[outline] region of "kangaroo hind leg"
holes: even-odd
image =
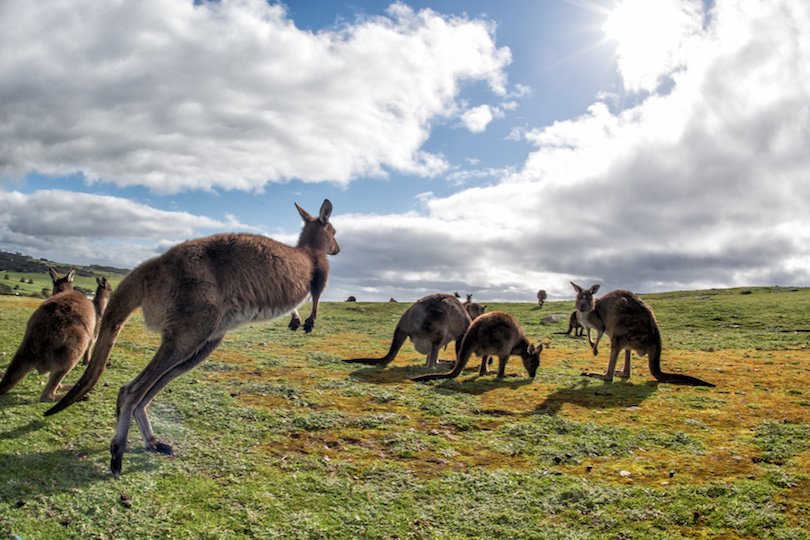
[[[611,339],[611,347],[610,356],[607,369],[604,374],[588,372],[582,373],[583,376],[595,378],[608,382],[612,381],[614,376],[615,368],[620,350],[620,345],[617,339]]]
[[[154,396],[170,382],[179,376],[189,371],[198,365],[213,352],[223,339],[219,338],[207,342],[191,357],[174,368],[158,380],[134,409],[133,415],[139,427],[147,450],[166,455],[174,455],[173,449],[169,444],[159,441],[155,435],[146,411]]]
[[[63,370],[55,370],[51,372],[47,383],[40,396],[40,401],[45,402],[57,401],[58,399],[56,395],[60,388],[61,382],[70,370],[61,369]]]
[[[34,364],[27,359],[18,354],[12,360],[0,382],[0,395],[7,393],[16,385],[34,368]]]
[[[629,348],[625,350],[625,359],[623,369],[620,371],[615,371],[615,375],[622,379],[629,379],[631,375],[631,351]]]
[[[150,391],[166,376],[183,363],[193,359],[197,353],[204,350],[207,338],[203,337],[195,341],[184,335],[184,339],[176,339],[172,337],[165,337],[155,355],[146,368],[129,383],[120,388],[117,403],[117,422],[115,434],[110,444],[111,459],[110,468],[116,479],[121,473],[123,455],[126,448],[127,438],[133,415],[136,409],[151,392],[151,398],[162,386],[158,387],[154,393]],[[200,362],[195,363],[189,362],[189,369]],[[167,379],[163,386],[172,378]]]

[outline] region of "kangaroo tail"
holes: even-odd
[[[687,375],[663,372],[660,365],[662,347],[660,335],[653,351],[649,353],[649,368],[651,373],[656,380],[667,383],[700,386],[715,387],[715,384],[703,380],[698,378]]]
[[[45,412],[45,416],[52,415],[66,408],[83,397],[93,388],[100,378],[107,365],[112,348],[124,324],[134,310],[141,305],[143,298],[143,288],[141,280],[131,273],[121,283],[112,296],[103,316],[98,337],[92,353],[91,361],[75,386],[57,403]]]
[[[474,337],[470,338],[471,332],[468,331],[465,335],[460,348],[457,348],[457,353],[454,366],[451,371],[443,373],[432,373],[420,375],[410,379],[417,382],[424,382],[430,380],[456,378],[463,370],[466,366],[473,352],[473,344],[477,339]]]
[[[366,358],[344,359],[343,361],[347,363],[360,363],[370,365],[376,365],[385,366],[392,362],[408,337],[406,333],[397,326],[388,352],[384,357],[378,358]]]
[[[23,379],[28,372],[32,370],[34,366],[29,357],[27,340],[25,338],[23,343],[15,354],[0,382],[0,395],[7,393]]]

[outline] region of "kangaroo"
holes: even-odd
[[[570,335],[573,330],[575,336],[583,336],[585,332],[583,325],[579,322],[577,312],[576,310],[571,313],[569,320],[569,326],[567,332],[560,332],[560,334]]]
[[[40,396],[40,401],[55,401],[63,379],[75,366],[83,355],[86,363],[93,340],[99,309],[104,310],[101,303],[94,306],[83,293],[73,290],[72,284],[75,270],[71,269],[65,277],[60,278],[54,269],[49,268],[54,284],[54,295],[42,303],[34,312],[30,318],[22,341],[10,364],[8,369],[0,384],[0,394],[5,394],[23,379],[31,370],[36,369],[41,374],[50,374],[49,379]],[[104,297],[109,286],[103,277],[104,285],[99,280],[99,287],[96,293],[96,298]]]
[[[388,353],[383,358],[365,358],[345,359],[343,362],[385,366],[393,361],[407,338],[411,339],[415,348],[419,353],[427,355],[426,366],[431,368],[437,366],[439,350],[455,339],[456,354],[458,352],[461,340],[471,321],[470,317],[460,301],[450,294],[433,294],[420,299],[405,311],[398,322]]]
[[[105,277],[96,277],[97,287],[92,303],[94,307],[96,318],[93,335],[93,345],[97,339],[100,329],[101,322],[103,314],[106,308],[113,289]],[[82,365],[87,365],[90,359],[90,348],[87,349],[82,361]]]
[[[540,357],[543,347],[541,343],[536,346],[530,343],[516,319],[507,313],[499,311],[493,311],[480,316],[473,321],[465,334],[453,369],[449,372],[420,375],[411,379],[420,382],[436,379],[449,378],[456,378],[463,370],[473,352],[482,358],[479,370],[479,376],[488,374],[487,366],[490,355],[499,357],[498,378],[505,378],[505,369],[509,355],[520,355],[523,361],[524,366],[530,377],[534,378],[540,363]]]
[[[541,289],[542,290],[538,290],[537,295],[538,305],[541,309],[542,308],[547,297],[547,295],[546,291]]]
[[[631,351],[636,351],[641,357],[647,355],[649,359],[649,369],[655,379],[661,382],[714,387],[716,385],[691,376],[663,372],[660,365],[662,342],[660,332],[653,311],[641,298],[629,291],[619,290],[610,291],[596,301],[593,296],[598,290],[600,286],[596,284],[586,290],[571,281],[571,283],[577,293],[576,306],[578,321],[587,329],[588,337],[594,356],[598,355],[598,344],[603,334],[607,334],[611,341],[611,351],[606,373],[582,373],[582,375],[612,382],[614,373],[623,379],[629,379],[631,375]],[[625,358],[623,370],[614,372],[620,351],[625,349]],[[597,332],[596,341],[591,341],[590,329],[595,329]]]
[[[473,320],[485,312],[487,306],[474,302],[466,303],[465,302],[464,307],[472,320]]]
[[[51,415],[64,409],[88,393],[98,381],[107,364],[112,347],[125,322],[134,310],[140,306],[147,326],[160,332],[161,343],[153,358],[143,371],[120,389],[117,401],[117,427],[110,446],[111,458],[110,467],[115,479],[119,477],[129,429],[134,415],[147,450],[173,456],[173,448],[155,437],[146,410],[155,395],[174,379],[198,365],[218,347],[227,331],[246,323],[271,319],[292,311],[291,330],[297,329],[301,321],[295,309],[311,294],[312,310],[304,325],[304,332],[310,333],[315,325],[320,297],[326,286],[329,271],[327,255],[335,255],[340,251],[330,219],[332,203],[324,199],[317,219],[295,204],[304,223],[296,248],[260,235],[228,233],[190,240],[177,245],[158,257],[146,261],[131,271],[122,281],[112,296],[102,321],[98,341],[88,367],[74,388],[44,414]]]

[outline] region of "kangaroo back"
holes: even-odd
[[[140,273],[135,270],[126,276],[117,289],[113,292],[103,316],[96,344],[89,365],[76,384],[60,401],[43,414],[47,416],[57,413],[66,408],[86,395],[96,384],[106,368],[113,345],[124,324],[135,309],[141,305],[143,298],[143,286]]]

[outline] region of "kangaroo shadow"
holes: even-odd
[[[99,461],[100,456],[99,449],[84,448],[66,450],[65,449],[41,452],[6,454],[0,454],[0,485],[4,486],[4,492],[12,500],[19,500],[57,493],[71,492],[101,482],[112,482],[112,476],[108,469]],[[147,460],[156,457],[144,451],[132,453],[136,458],[131,460],[128,470],[132,472],[154,469]],[[103,460],[107,459],[108,454],[103,451]]]
[[[45,422],[39,418],[32,420],[26,425],[16,427],[7,431],[0,433],[0,440],[6,440],[20,437],[40,429],[45,426]]]
[[[489,391],[502,388],[507,388],[515,390],[521,387],[532,383],[534,379],[527,377],[517,377],[508,375],[504,378],[497,378],[493,375],[477,376],[473,378],[462,381],[455,379],[448,379],[435,386],[436,390],[450,391],[474,395],[481,395]]]
[[[434,371],[426,371],[424,364],[415,364],[409,365],[388,367],[372,366],[364,367],[350,373],[350,377],[366,382],[376,384],[389,384],[402,382],[418,375]],[[443,372],[452,369],[452,361],[441,365],[434,369],[437,372]]]
[[[557,415],[565,403],[569,403],[592,409],[619,408],[636,407],[658,390],[658,382],[652,381],[641,384],[635,384],[628,382],[614,382],[595,385],[589,380],[584,379],[570,387],[560,389],[549,395],[535,409],[532,414],[538,414]]]

